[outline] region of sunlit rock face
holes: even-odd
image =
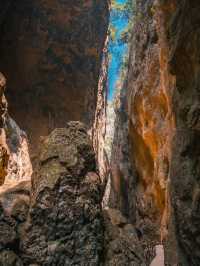
[[[141,215],[141,219],[146,216],[147,220],[144,219],[144,226],[149,226],[152,230],[154,226],[159,229],[158,225],[164,217],[165,213],[165,208],[167,201],[167,185],[169,173],[169,139],[171,132],[171,126],[172,122],[171,111],[169,104],[168,90],[165,86],[164,79],[165,78],[160,70],[166,67],[164,62],[162,62],[164,55],[160,49],[160,36],[162,29],[157,28],[157,23],[155,15],[153,11],[154,8],[153,1],[143,1],[143,3],[138,2],[137,9],[135,31],[133,35],[133,42],[130,61],[131,67],[129,75],[129,91],[130,135],[132,142],[133,159],[138,173],[138,215]]]
[[[62,126],[69,120],[80,120],[85,122],[89,126],[92,124],[96,105],[96,99],[98,78],[101,58],[101,54],[106,34],[108,17],[108,8],[106,0],[69,1],[48,1],[44,0],[30,1],[23,0],[19,2],[13,1],[9,7],[0,29],[0,67],[9,80],[7,96],[10,107],[10,114],[17,122],[22,129],[26,131],[31,142],[31,146],[34,151],[37,146],[39,136],[46,135],[54,128],[58,126]]]
[[[181,1],[169,0],[167,1],[136,1],[137,11],[132,43],[129,74],[129,131],[132,144],[132,154],[133,167],[138,171],[138,179],[136,189],[136,200],[137,204],[136,222],[143,231],[145,237],[150,244],[162,241],[165,245],[165,263],[172,265],[199,265],[199,199],[199,88],[199,25],[200,17],[198,11],[200,7],[199,1]]]
[[[106,155],[105,146],[106,123],[107,105],[106,106],[107,99],[107,82],[108,66],[109,62],[108,53],[108,43],[109,39],[107,35],[104,47],[103,54],[101,69],[99,79],[98,88],[97,101],[97,105],[95,115],[95,119],[93,127],[92,139],[98,165],[100,177],[101,177],[102,181],[109,175],[109,164],[108,159]]]
[[[4,183],[6,175],[7,175],[7,168],[8,166],[9,156],[6,143],[6,138],[4,129],[7,113],[7,102],[5,98],[4,93],[6,85],[6,80],[3,74],[1,72],[0,74],[0,185],[2,185]]]
[[[20,129],[18,125],[16,123],[12,118],[8,116],[5,123],[5,129],[4,127],[5,132],[7,148],[8,149],[9,157],[7,172],[6,179],[7,184],[10,183],[18,181],[26,180],[30,180],[32,173],[32,164],[30,158],[29,149],[29,145],[26,133]]]
[[[131,154],[133,167],[137,172],[137,182],[135,187],[136,197],[136,224],[142,231],[147,242],[151,245],[165,240],[168,236],[168,231],[170,211],[169,196],[170,169],[171,153],[171,142],[174,126],[174,120],[172,112],[171,96],[174,83],[174,77],[168,71],[168,64],[169,52],[165,28],[165,13],[163,14],[160,6],[156,5],[157,1],[136,1],[136,16],[130,55],[128,84],[129,90],[128,94],[129,104],[129,134],[132,145]]]
[[[11,186],[16,184],[16,182],[24,180],[30,180],[32,172],[32,165],[30,159],[27,136],[18,126],[13,119],[9,116],[7,108],[7,102],[5,98],[4,94],[6,87],[6,79],[2,73],[0,73],[0,94],[1,92],[0,99],[0,185],[5,185],[5,187],[0,187],[0,194],[7,186],[7,188]]]
[[[96,113],[96,117],[94,127],[94,145],[97,156],[98,164],[101,178],[105,181],[105,193],[103,203],[103,207],[107,206],[121,210],[122,213],[133,221],[135,216],[134,213],[134,196],[133,189],[134,187],[133,176],[128,153],[129,149],[127,133],[127,108],[126,95],[127,91],[126,74],[128,69],[127,62],[130,31],[129,30],[132,20],[133,14],[133,8],[132,1],[126,0],[113,0],[110,5],[110,15],[108,37],[104,50],[104,55],[98,90],[98,101]]]

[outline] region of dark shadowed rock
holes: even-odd
[[[56,129],[46,138],[44,138],[41,144],[41,149],[32,179],[32,188],[30,192],[30,182],[25,181],[18,184],[16,186],[4,188],[0,195],[0,265],[5,266],[19,266],[23,265],[30,266],[68,266],[72,265],[89,266],[103,265],[108,266],[120,265],[127,266],[144,266],[143,253],[142,246],[138,238],[136,230],[118,210],[112,209],[102,211],[101,207],[102,197],[102,184],[99,176],[96,170],[95,155],[88,135],[85,126],[79,122],[70,122],[63,128]]]
[[[8,189],[4,188],[4,191],[0,193],[0,266],[22,266],[23,264],[20,258],[20,254],[19,247],[20,238],[19,234],[21,225],[26,219],[28,214],[29,204],[30,182],[22,182]]]
[[[30,196],[31,182],[29,181],[23,181],[21,182],[13,181],[13,184],[16,184],[11,187],[9,187],[10,183],[9,185],[5,184],[4,185],[1,189],[0,194],[0,201],[3,207],[3,208],[9,216],[16,216],[18,212],[19,216],[26,216],[24,212],[25,211],[24,206],[29,206],[30,202]],[[22,211],[22,214],[19,213]]]
[[[123,216],[119,210],[115,209],[105,209],[104,212],[105,236],[105,266],[145,266],[144,257],[144,253],[138,238],[136,230],[132,224],[128,223],[127,219]]]
[[[96,167],[94,153],[88,136],[85,128],[80,122],[72,122],[67,124],[67,127],[54,130],[44,141],[42,146],[37,169],[33,177],[33,186],[30,211],[27,222],[22,233],[22,242],[23,258],[26,265],[32,264],[43,265],[99,265],[103,248],[103,229],[101,211],[100,181],[99,176],[95,173]]]
[[[0,265],[3,266],[23,266],[23,264],[20,258],[12,251],[8,250],[5,250],[0,252]]]
[[[2,204],[0,204],[0,250],[2,250],[10,246],[15,245],[16,241],[17,241],[16,224],[15,220],[10,217],[5,211],[2,206]]]
[[[2,0],[0,14],[0,66],[8,78],[9,82],[8,87],[7,96],[9,103],[11,116],[18,122],[20,127],[25,130],[30,138],[31,146],[35,152],[40,135],[48,135],[54,128],[63,126],[65,121],[76,120],[80,120],[91,126],[93,121],[96,104],[97,87],[103,46],[107,31],[107,27],[109,15],[107,0],[86,0],[66,1],[60,0],[50,1],[46,0],[28,1],[24,0],[18,1]]]
[[[171,1],[174,5],[174,12],[171,14],[169,23],[170,53],[169,63],[170,71],[176,76],[176,85],[173,91],[173,99],[172,103],[176,124],[176,129],[173,140],[172,145],[171,180],[171,199],[174,209],[174,217],[176,229],[176,234],[180,251],[179,258],[181,265],[192,266],[200,265],[200,173],[200,99],[199,95],[200,81],[200,65],[199,61],[200,55],[200,33],[199,29],[200,25],[200,2],[196,0],[192,1]]]

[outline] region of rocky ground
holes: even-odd
[[[22,182],[13,187],[1,192],[0,197],[1,210],[0,223],[0,265],[7,266],[28,265],[42,266],[71,265],[104,265],[108,266],[121,265],[145,266],[143,252],[136,230],[118,210],[112,209],[102,210],[101,206],[103,186],[97,172],[94,152],[92,148],[90,140],[85,127],[80,122],[70,122],[63,128],[55,129],[43,142],[38,159],[38,163],[33,175],[31,183],[27,181]]]

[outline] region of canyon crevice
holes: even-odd
[[[66,266],[71,265],[96,266],[200,266],[199,216],[200,188],[199,136],[200,36],[200,4],[198,0],[111,0],[86,0],[66,1],[62,0],[12,1],[2,0],[0,4],[0,72],[0,117],[0,266]]]

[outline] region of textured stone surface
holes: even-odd
[[[5,135],[4,128],[6,119],[7,111],[7,102],[4,95],[5,90],[6,86],[6,79],[4,75],[0,72],[0,185],[2,185],[4,183],[6,175],[7,175],[7,170],[9,158],[9,155],[6,146],[5,139]]]
[[[84,128],[80,123],[68,124],[67,128],[55,130],[48,138],[43,140],[42,149],[33,179],[30,212],[29,211],[29,194],[22,190],[0,194],[1,207],[0,226],[0,265],[22,265],[21,258],[25,265],[99,265],[149,265],[154,255],[153,248],[162,242],[165,249],[165,264],[171,266],[200,266],[199,213],[200,192],[199,179],[199,85],[200,67],[199,63],[200,29],[200,1],[156,0],[136,0],[136,12],[130,56],[128,84],[129,118],[129,130],[131,145],[132,172],[130,172],[127,135],[126,95],[121,95],[120,104],[117,115],[111,167],[108,163],[103,148],[104,142],[106,109],[105,107],[106,95],[103,87],[107,80],[107,56],[105,59],[99,84],[99,101],[97,106],[94,136],[94,143],[100,165],[100,173],[104,180],[112,173],[111,194],[108,200],[113,208],[118,208],[136,224],[135,228],[122,215],[119,210],[109,209],[102,212],[101,207],[103,186],[96,172],[94,155]],[[96,1],[73,1],[73,8],[64,2],[38,1],[28,4],[24,0],[9,7],[4,0],[0,4],[0,17],[1,33],[0,42],[2,57],[1,63],[10,78],[10,88],[11,110],[28,131],[29,135],[32,129],[32,141],[38,140],[38,135],[45,134],[54,126],[61,125],[70,118],[83,120],[90,123],[93,118],[95,102],[95,86],[101,49],[105,38],[106,13],[104,2]],[[0,74],[0,116],[1,128],[7,123],[7,106],[4,95],[5,79]],[[4,182],[8,160],[7,147],[4,146],[6,138],[1,134],[0,180]],[[7,139],[14,148],[19,140],[14,131]],[[12,16],[6,19],[5,12],[1,9],[2,5]],[[101,15],[96,16],[99,7],[103,9]],[[11,166],[13,177],[18,175]],[[152,262],[158,266],[156,258]]]
[[[89,0],[63,1],[59,0],[51,1],[45,0],[29,1],[24,0],[17,2],[13,0],[7,11],[5,1],[1,2],[7,12],[0,28],[0,68],[6,75],[9,81],[8,86],[7,96],[10,106],[10,111],[11,115],[23,130],[25,130],[30,138],[34,151],[40,135],[47,135],[56,127],[62,127],[66,121],[73,120],[80,120],[91,126],[93,122],[96,103],[97,88],[101,59],[101,55],[107,30],[108,15],[108,5],[106,0]]]
[[[99,176],[95,173],[96,167],[94,153],[88,136],[85,128],[80,122],[70,122],[67,127],[54,130],[44,142],[42,146],[37,169],[33,177],[33,186],[30,210],[27,221],[23,229],[21,246],[23,254],[23,259],[26,265],[31,263],[39,265],[99,265],[103,248],[103,231],[100,202],[101,202],[101,189]]]
[[[27,214],[27,207],[29,206],[30,202],[30,198],[31,182],[29,181],[24,181],[20,182],[16,181],[14,182],[13,180],[12,185],[9,186],[6,184],[3,185],[0,190],[0,201],[4,210],[10,216],[14,217],[14,219],[20,221],[18,222],[22,222],[25,221]]]
[[[2,185],[4,183],[7,173],[8,162],[9,158],[8,153],[5,147],[1,146],[0,149],[0,185]]]
[[[14,183],[18,180],[21,181],[22,179],[26,180],[31,178],[32,170],[32,165],[30,159],[27,136],[24,131],[21,130],[14,120],[10,117],[8,113],[7,102],[4,94],[6,86],[6,79],[4,75],[0,72],[0,185],[3,185],[5,183],[9,183],[12,179]]]
[[[120,211],[134,223],[136,214],[135,216],[136,211],[135,206],[136,205],[135,198],[136,176],[135,169],[132,168],[130,157],[130,145],[128,135],[127,95],[127,91],[126,89],[127,85],[126,81],[122,86],[121,92],[116,95],[114,112],[116,116],[114,124],[114,131],[113,142],[111,152],[111,185],[109,201],[109,206],[119,209]]]
[[[12,187],[4,185],[0,192],[0,265],[5,266],[9,266],[35,265],[39,266],[74,265],[99,265],[112,266],[116,265],[133,266],[145,266],[143,247],[142,242],[138,236],[138,232],[118,210],[114,209],[109,209],[102,211],[101,204],[103,196],[103,185],[96,171],[95,155],[85,126],[79,122],[70,122],[63,128],[55,129],[49,136],[45,138],[41,144],[41,149],[32,179],[32,187],[29,181],[23,181]]]
[[[7,112],[7,102],[5,98],[4,94],[6,87],[6,79],[4,75],[0,72],[0,128],[3,128],[5,123]]]
[[[17,241],[16,224],[14,220],[6,213],[1,202],[0,207],[0,250],[7,248],[9,248],[9,246],[15,245]]]
[[[166,265],[188,265],[200,265],[199,228],[199,95],[199,39],[200,16],[198,11],[200,7],[199,1],[178,1],[174,0],[158,1],[148,0],[150,1],[136,1],[137,11],[132,43],[129,74],[129,94],[130,136],[132,143],[133,166],[138,170],[137,198],[137,225],[142,229],[147,242],[150,241],[150,245],[158,241],[163,240],[165,244],[165,251]]]
[[[0,253],[0,265],[3,266],[23,266],[23,264],[20,258],[13,252],[9,250],[5,250],[1,252]]]
[[[106,123],[106,117],[107,111],[106,113],[107,107],[106,109],[107,90],[107,86],[108,78],[107,80],[108,68],[109,59],[108,56],[108,43],[109,39],[107,35],[107,38],[104,47],[102,63],[99,79],[98,88],[97,99],[97,103],[95,115],[95,119],[93,127],[92,138],[96,156],[97,160],[99,173],[102,180],[105,180],[105,184],[108,181],[104,179],[109,175],[109,170],[108,159],[106,156],[105,145]]]
[[[0,265],[5,266],[23,266],[22,260],[20,258],[20,252],[19,248],[20,238],[20,227],[25,221],[27,217],[29,207],[30,191],[30,182],[22,182],[10,188],[7,187],[7,190],[4,185],[4,191],[0,190]]]
[[[6,182],[8,183],[13,181],[13,182],[25,180],[29,180],[31,179],[32,171],[32,164],[30,159],[29,148],[29,144],[26,133],[22,130],[19,127],[13,119],[9,116],[7,116],[4,127],[6,139],[6,144],[9,155],[9,159],[7,169],[7,173],[5,181]]]
[[[167,231],[169,210],[168,199],[169,166],[170,154],[170,143],[172,134],[173,120],[170,102],[170,89],[173,84],[173,80],[167,72],[168,47],[165,38],[164,17],[160,13],[160,9],[156,5],[156,1],[149,0],[147,1],[136,1],[136,10],[135,23],[130,54],[130,65],[128,81],[129,91],[128,100],[129,98],[129,115],[130,119],[129,128],[129,132],[132,145],[132,156],[133,166],[137,171],[138,175],[136,189],[136,222],[138,227],[142,230],[147,241],[154,245],[158,241],[162,240],[166,237]]]
[[[199,48],[200,44],[200,15],[198,11],[200,10],[200,2],[196,0],[192,1],[174,1],[169,1],[169,3],[174,5],[174,10],[169,19],[170,56],[169,61],[170,71],[176,78],[176,85],[173,92],[173,100],[172,102],[176,125],[175,135],[173,139],[172,148],[171,177],[171,191],[172,203],[174,207],[175,223],[181,253],[179,257],[182,265],[200,265],[200,245],[199,241],[200,233],[200,218],[199,214],[200,194],[199,168],[200,128],[199,118],[200,118],[199,106],[200,102],[199,94],[200,80],[200,65],[199,60],[200,52]]]
[[[97,101],[97,105],[95,115],[95,119],[92,132],[92,137],[93,145],[95,152],[98,170],[101,179],[103,184],[103,194],[104,196],[102,202],[102,207],[108,206],[109,199],[110,193],[110,165],[108,156],[106,150],[106,142],[105,137],[107,133],[106,122],[107,124],[107,92],[108,76],[107,78],[108,72],[108,65],[109,61],[108,50],[109,36],[107,36],[103,52],[103,56],[101,69],[99,79],[98,88]]]
[[[119,210],[115,209],[105,209],[104,212],[105,237],[104,244],[105,252],[104,254],[105,266],[145,266],[146,264],[144,260],[144,252],[143,250],[135,229],[132,224],[128,223],[127,219],[123,216]]]

